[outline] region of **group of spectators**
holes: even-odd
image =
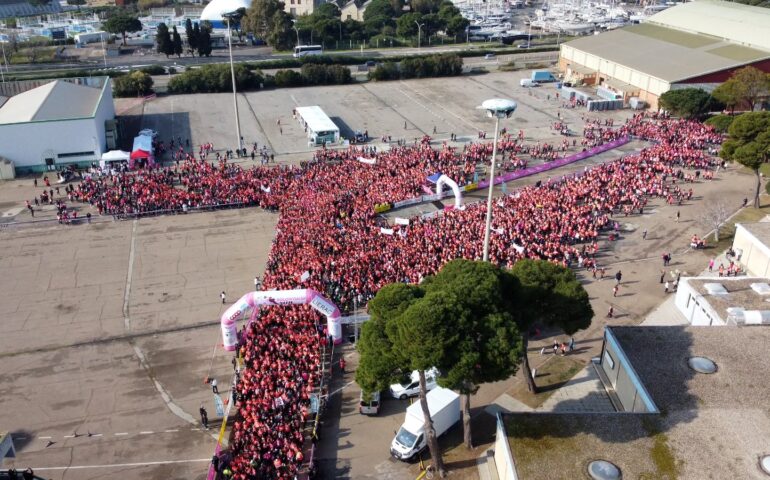
[[[250,205],[281,211],[263,282],[263,289],[311,288],[324,293],[343,310],[350,310],[354,302],[363,305],[383,286],[393,282],[418,282],[454,258],[481,259],[486,209],[484,201],[432,217],[411,219],[409,225],[394,225],[384,233],[374,205],[417,197],[422,192],[427,176],[440,171],[462,185],[475,180],[478,167],[488,161],[493,146],[479,141],[458,149],[445,144],[437,149],[422,141],[377,152],[359,147],[342,150],[322,149],[298,168],[241,167],[221,159],[215,163],[187,154],[178,165],[131,174],[95,176],[82,182],[71,196],[77,201],[90,203],[101,212],[115,215],[229,204]],[[548,180],[499,198],[494,204],[490,260],[506,267],[523,258],[544,259],[596,272],[600,232],[614,228],[613,216],[642,214],[651,196],[678,202],[693,195],[682,186],[701,177],[688,171],[709,172],[719,163],[703,151],[722,140],[709,126],[639,113],[620,126],[589,121],[582,140],[593,146],[631,134],[652,143],[640,152],[566,177]],[[234,479],[293,478],[305,459],[303,426],[308,416],[309,398],[319,384],[320,347],[327,339],[319,314],[304,305],[263,308],[242,334],[239,350],[246,363],[235,390],[239,417],[233,428],[228,466]],[[526,145],[521,131],[518,136],[504,134],[497,146],[504,162],[517,169],[527,165],[524,156],[546,158],[567,146]]]

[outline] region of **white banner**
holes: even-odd
[[[395,219],[395,224],[398,225],[403,225],[407,226],[410,225],[410,220],[405,218],[397,217]]]
[[[318,311],[328,317],[334,313],[336,309],[336,307],[319,296],[316,296],[311,300],[310,305]]]
[[[380,231],[381,231],[382,234],[389,235],[393,235],[394,233],[394,229],[387,228],[381,227]]]
[[[369,159],[362,157],[358,157],[358,161],[359,161],[366,164],[372,165],[376,164],[376,159]]]

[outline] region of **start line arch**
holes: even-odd
[[[448,185],[454,193],[455,199],[455,209],[462,209],[462,194],[460,189],[457,183],[445,174],[443,174],[436,180],[436,194],[439,195],[440,200],[443,196],[443,186]]]
[[[227,309],[221,317],[221,326],[224,349],[228,351],[234,351],[237,343],[237,321],[242,318],[249,309],[253,309],[252,318],[256,316],[258,309],[263,306],[290,305],[309,305],[327,318],[327,326],[328,334],[332,336],[335,344],[341,343],[342,339],[341,314],[338,307],[331,301],[313,289],[297,289],[295,290],[267,291],[256,291],[247,293]]]

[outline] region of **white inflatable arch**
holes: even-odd
[[[249,309],[253,309],[255,316],[258,308],[262,306],[308,304],[319,312],[327,317],[328,332],[333,338],[335,344],[342,342],[342,332],[340,319],[341,315],[337,306],[318,292],[310,289],[297,289],[295,290],[269,291],[256,291],[245,294],[225,311],[221,318],[221,326],[224,349],[228,351],[234,351],[237,343],[237,321],[242,318]]]
[[[455,209],[462,209],[462,195],[458,184],[446,175],[442,174],[438,179],[436,183],[436,192],[439,196],[440,199],[443,195],[442,189],[445,184],[449,186],[452,190],[454,194],[455,198]]]

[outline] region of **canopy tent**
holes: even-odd
[[[130,153],[129,168],[134,168],[135,160],[142,160],[146,161],[146,166],[154,166],[154,151],[152,143],[152,137],[148,135],[139,135],[134,138],[132,152]]]
[[[441,171],[427,177],[427,181],[435,185],[438,181],[442,175]]]

